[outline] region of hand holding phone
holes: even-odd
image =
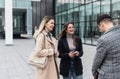
[[[79,56],[79,52],[77,51],[75,51],[74,54],[75,56]]]
[[[68,54],[70,58],[74,58],[74,55],[72,50],[69,54],[68,52]]]

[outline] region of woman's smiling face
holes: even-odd
[[[67,34],[72,35],[74,34],[75,29],[73,25],[74,24],[69,24],[66,31]]]

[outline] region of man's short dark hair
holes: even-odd
[[[104,15],[100,15],[97,20],[97,24],[98,24],[105,19],[108,19],[112,21],[112,18],[107,14],[102,14]]]

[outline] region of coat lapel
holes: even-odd
[[[68,44],[66,37],[64,40],[65,40],[64,44],[65,48],[69,50],[70,51]]]
[[[48,38],[47,36],[47,41],[53,45],[55,48],[56,40],[52,35],[50,40],[49,36]],[[52,40],[51,41],[51,39],[52,39]]]
[[[51,44],[55,44],[53,42],[53,36],[52,38],[51,36],[52,40],[48,37],[47,38],[48,42],[53,43]]]
[[[53,38],[51,33],[51,39],[48,37],[47,33],[44,30],[43,33],[45,35],[48,42],[51,43],[54,47],[56,42],[54,37]],[[52,39],[52,40],[51,40]]]

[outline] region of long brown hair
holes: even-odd
[[[69,24],[75,25],[71,22],[66,22],[64,25],[63,29],[60,33],[59,35],[59,39],[64,38],[66,38],[66,33],[67,35],[66,31],[68,28]],[[78,37],[73,34],[72,36],[73,40],[73,45],[76,46],[76,44],[75,39]]]

